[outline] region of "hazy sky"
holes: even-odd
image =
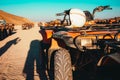
[[[72,8],[78,8],[84,10],[82,11],[87,10],[89,10],[92,14],[92,10],[96,7],[102,5],[102,6],[106,5],[110,5],[113,9],[114,10],[105,10],[102,12],[97,13],[95,14],[95,18],[106,18],[115,17],[119,16],[120,18],[120,0],[0,0],[0,9],[10,13],[13,14],[24,17],[28,18],[34,21],[48,21],[61,18],[62,17],[58,17],[54,15],[57,13],[62,12],[65,10]]]

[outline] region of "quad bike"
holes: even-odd
[[[10,23],[5,23],[7,22],[3,19],[1,19],[0,22],[0,40],[2,40],[13,33],[14,29],[14,24]]]
[[[35,25],[32,23],[25,23],[23,24],[22,25],[22,30],[26,30],[31,28]]]
[[[57,14],[58,15],[64,14],[65,15],[62,23],[64,23],[65,20],[69,20],[70,25],[66,27],[42,27],[40,31],[43,37],[42,43],[41,44],[42,48],[45,58],[45,65],[48,71],[49,76],[50,80],[94,80],[101,79],[99,80],[106,79],[114,79],[119,76],[118,75],[116,72],[117,71],[118,72],[119,71],[120,61],[120,56],[119,52],[120,46],[119,48],[120,42],[120,34],[119,29],[120,25],[116,25],[118,26],[117,28],[114,24],[102,26],[99,24],[100,25],[82,27],[84,24],[86,20],[85,15],[81,10],[75,9],[69,9],[71,10],[67,10],[63,13]],[[117,75],[113,77],[109,75],[109,77],[106,73],[107,76],[103,76],[102,75],[106,69],[109,73],[111,69],[111,66],[115,66],[113,67],[117,69],[115,69],[112,74],[113,74]],[[117,53],[117,58],[115,55],[113,59],[113,55]],[[66,19],[66,17],[68,14],[68,19]],[[103,79],[98,78],[102,76],[102,78]],[[75,26],[80,26],[78,27]],[[111,27],[112,25],[112,29]]]

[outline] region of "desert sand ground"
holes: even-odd
[[[39,27],[35,26],[35,27],[28,30],[23,30],[22,31],[21,26],[15,26],[16,31],[15,32],[17,33],[15,33],[1,41],[0,42],[0,80],[45,80],[44,70],[42,69],[41,65],[42,57],[40,51],[40,42],[42,39],[42,37],[40,33],[39,32]]]

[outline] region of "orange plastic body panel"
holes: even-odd
[[[43,43],[48,43],[49,45],[51,41],[51,37],[53,33],[53,30],[41,30],[40,32],[43,38]]]
[[[81,32],[68,32],[67,35],[69,35],[73,38],[81,34],[79,33]]]
[[[102,36],[99,36],[99,37],[103,37],[103,35],[105,35],[105,34],[116,34],[118,31],[86,31],[86,35],[102,35]],[[76,37],[77,35],[80,35],[80,32],[72,32],[71,30],[70,32],[67,33],[67,35],[70,35],[73,38]],[[90,37],[90,36],[89,36]],[[92,37],[92,36],[91,36]]]
[[[102,35],[107,34],[114,34],[118,32],[116,31],[90,31],[88,32],[87,33],[87,34],[92,35],[92,34],[95,35],[101,35],[104,34]]]

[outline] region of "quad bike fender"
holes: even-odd
[[[50,69],[50,66],[51,58],[53,54],[56,50],[60,49],[60,48],[57,42],[53,37],[51,40],[51,45],[49,49],[48,50],[48,55],[47,53],[48,57],[48,69]]]
[[[51,37],[53,33],[53,30],[41,30],[39,31],[43,38],[42,42],[43,40],[43,44],[44,43],[50,44],[51,40]]]
[[[97,65],[97,66],[101,66],[112,65],[114,64],[115,66],[116,64],[120,65],[120,53],[113,53],[115,54],[111,54],[106,56],[101,57]]]

